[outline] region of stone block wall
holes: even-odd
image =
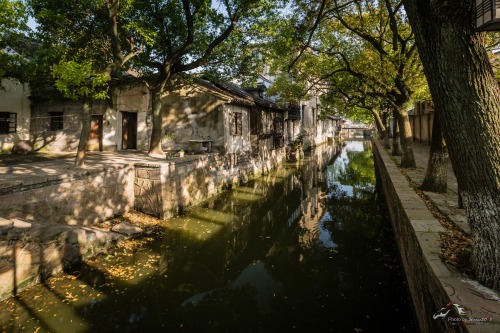
[[[21,223],[14,221],[8,229],[4,225],[0,230],[0,288],[0,300],[7,298],[28,287],[39,282],[45,278],[70,267],[74,264],[106,249],[124,236],[117,233],[95,229],[65,226],[46,226],[35,223]]]
[[[444,264],[440,257],[440,233],[446,231],[430,212],[403,175],[378,140],[373,140],[375,164],[378,178],[377,182],[382,187],[389,211],[397,245],[399,250],[415,312],[420,332],[500,332],[499,320],[500,303],[495,293],[490,293],[476,282],[465,277],[451,267]],[[433,315],[447,305],[450,301],[462,305],[466,310],[466,316],[461,316],[452,305],[448,317],[434,319]],[[480,325],[451,320],[456,317],[460,320],[469,318],[490,318],[490,322]]]
[[[219,193],[226,188],[232,187],[268,172],[281,163],[285,157],[285,149],[273,150],[267,160],[247,155],[221,154],[196,155],[156,164],[149,164],[139,163],[135,164],[135,181],[134,185],[135,203],[135,209],[162,219],[172,217],[184,208],[198,204]]]
[[[133,186],[134,180],[134,171],[133,166],[124,165],[87,171],[83,170],[71,175],[67,174],[35,178],[13,186],[1,188],[0,197],[0,300],[8,297],[29,286],[37,283],[42,279],[58,272],[107,248],[122,236],[118,233],[92,228],[96,223],[126,212],[133,208],[134,198]]]
[[[134,174],[132,166],[123,166],[119,167],[113,167],[90,173],[83,171],[73,175],[60,175],[21,184],[8,188],[2,188],[0,195],[0,217],[11,219],[15,218],[26,221],[34,221],[43,224],[90,226],[118,214],[122,214],[133,208],[134,196],[133,190]]]

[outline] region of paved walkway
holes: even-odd
[[[28,155],[19,156],[17,162],[15,156],[9,155],[2,157],[0,154],[0,190],[22,185],[30,185],[63,178],[70,178],[75,176],[93,173],[112,168],[117,168],[136,163],[158,163],[186,161],[197,156],[186,155],[186,157],[169,160],[151,157],[146,152],[131,150],[126,151],[112,152],[88,152],[85,161],[84,167],[80,168],[74,168],[75,153],[55,154],[50,154],[42,153],[38,156]]]
[[[465,209],[458,209],[458,184],[450,162],[448,165],[448,178],[447,182],[448,186],[448,190],[446,194],[441,194],[424,191],[427,196],[434,204],[443,215],[447,216],[452,221],[461,229],[468,234],[470,234],[470,228],[467,223]],[[418,185],[422,184],[426,172],[429,155],[430,147],[429,145],[425,143],[413,142],[414,154],[417,166],[417,169],[405,169],[406,174],[410,177],[413,182]],[[398,159],[400,161],[399,156]]]

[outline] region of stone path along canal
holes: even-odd
[[[370,141],[348,141],[342,146],[320,146],[301,163],[285,164],[270,175],[243,185],[188,211],[185,215],[161,222],[161,228],[156,233],[131,241],[133,246],[122,245],[109,253],[100,255],[71,270],[48,279],[42,283],[0,303],[0,332],[365,332],[416,332],[411,305],[390,224],[381,198],[377,192],[371,145]]]

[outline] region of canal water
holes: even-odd
[[[393,233],[381,198],[377,192],[371,144],[367,141],[348,141],[342,146],[322,146],[307,156],[302,163],[287,164],[265,177],[229,191],[179,217],[162,222],[162,228],[156,233],[134,241],[135,247],[124,246],[87,262],[71,271],[55,276],[13,298],[0,303],[0,332],[365,332],[416,332],[409,296],[393,238]]]

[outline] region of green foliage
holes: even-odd
[[[410,101],[422,101],[430,98],[426,80],[420,62],[411,30],[402,7],[394,1],[389,0],[384,3],[364,0],[352,1],[313,1],[295,0],[288,22],[281,23],[281,30],[276,39],[276,47],[273,52],[274,74],[283,76],[272,88],[271,92],[286,98],[293,95],[306,97],[312,92],[321,96],[322,108],[325,114],[343,115],[365,122],[375,112],[404,105],[409,106]]]
[[[145,36],[146,44],[145,52],[139,57],[136,67],[142,72],[151,74],[159,72],[160,76],[169,77],[175,74],[187,72],[194,74],[198,73],[215,79],[226,80],[230,78],[238,77],[248,81],[252,81],[262,64],[254,57],[252,51],[257,47],[256,36],[260,36],[270,23],[269,16],[276,3],[272,1],[262,0],[236,0],[220,2],[206,1],[189,1],[189,6],[184,7],[182,1],[177,0],[161,1],[136,1],[135,11],[132,18],[134,28]]]
[[[110,78],[106,75],[94,73],[92,63],[78,63],[74,61],[67,61],[52,66],[52,73],[56,80],[55,85],[59,91],[63,92],[65,97],[73,99],[85,98],[98,99],[105,99],[108,97],[106,88]]]
[[[143,44],[147,38],[140,33],[131,17],[136,1],[132,0],[84,0],[76,2],[71,0],[27,0],[31,15],[37,20],[38,26],[37,38],[41,43],[34,57],[32,82],[39,95],[46,96],[45,92],[51,92],[50,85],[52,85],[66,97],[74,99],[83,98],[103,99],[107,97],[110,82],[118,83],[122,77],[122,73],[128,69],[129,60],[142,51]]]
[[[28,29],[26,24],[27,20],[27,15],[25,7],[22,1],[0,0],[0,78],[16,78],[24,82],[23,70],[24,66],[23,51],[21,45],[25,39],[24,34]]]

